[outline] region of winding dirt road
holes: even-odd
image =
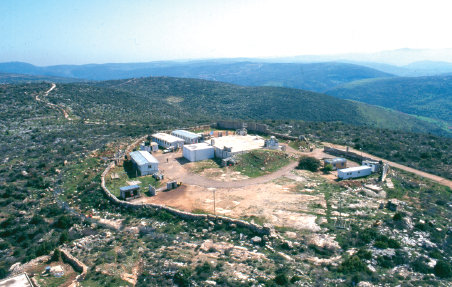
[[[44,97],[47,97],[50,92],[56,87],[56,84],[52,83],[52,87],[44,93],[44,94],[43,98],[39,98],[37,94],[35,98],[37,100],[35,101],[41,102],[52,108],[58,109],[59,110],[63,113],[64,117],[68,120],[72,120],[74,119],[70,118],[66,110],[63,108],[61,106],[50,103],[44,100]]]
[[[189,162],[189,161],[182,157],[182,152],[177,152],[169,154],[158,154],[154,156],[160,161],[159,168],[163,170],[165,175],[168,175],[168,178],[179,181],[189,185],[196,185],[209,188],[234,188],[263,183],[279,178],[287,174],[297,166],[298,162],[291,163],[277,171],[260,177],[230,182],[222,182],[200,176],[201,175],[194,174],[186,170],[183,165]]]

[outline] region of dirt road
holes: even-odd
[[[56,86],[56,84],[52,83],[52,87],[44,93],[44,94],[43,98],[39,98],[37,94],[35,98],[36,100],[37,101],[42,102],[48,106],[52,108],[58,109],[58,110],[62,112],[65,118],[69,120],[73,120],[74,119],[70,118],[66,110],[58,105],[53,104],[46,101],[45,100],[44,98],[48,96],[48,95]]]
[[[364,152],[362,152],[362,155],[365,157],[371,158],[377,161],[380,161],[387,162],[390,166],[404,170],[435,181],[441,184],[449,187],[452,188],[452,181],[435,175],[431,174],[409,167],[393,162],[387,160]],[[354,152],[361,155],[361,151],[356,150],[352,148],[349,148],[350,152]],[[346,150],[346,147],[342,146],[335,145],[335,148]],[[316,153],[318,154],[322,154],[323,153],[323,149],[316,149]]]
[[[183,166],[185,164],[189,162],[189,161],[182,157],[182,152],[176,152],[169,154],[158,154],[154,156],[160,161],[159,167],[169,179],[180,181],[186,184],[212,188],[234,188],[263,183],[270,181],[290,173],[290,171],[296,167],[298,163],[294,162],[273,173],[256,178],[241,180],[242,181],[225,182],[221,182],[188,172]]]

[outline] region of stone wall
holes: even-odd
[[[348,157],[360,160],[366,160],[377,161],[377,160],[370,158],[362,156],[361,155],[361,154],[349,151],[339,149],[325,146],[324,148],[324,152],[327,153],[339,156]]]
[[[271,231],[271,226],[261,226],[257,224],[247,222],[242,220],[234,219],[226,217],[209,215],[205,214],[195,214],[178,210],[164,205],[156,204],[147,204],[133,203],[121,200],[120,200],[115,196],[106,188],[105,183],[105,177],[110,170],[115,164],[113,160],[107,167],[104,171],[101,176],[101,187],[105,194],[111,202],[119,206],[127,208],[155,208],[159,210],[164,210],[174,215],[187,220],[220,220],[243,227],[248,228],[256,233],[269,235]]]
[[[86,276],[88,271],[88,267],[76,258],[69,253],[70,252],[64,249],[60,249],[63,260],[70,264],[76,271],[81,272],[81,274],[77,276],[73,282],[69,285],[70,287],[75,286],[77,286],[77,283],[83,280]]]

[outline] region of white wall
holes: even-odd
[[[158,163],[151,163],[147,164],[138,166],[138,168],[140,171],[142,176],[153,174],[157,172],[158,172]],[[150,165],[151,167],[151,168],[149,167]]]
[[[187,148],[184,145],[183,150],[183,156],[189,160],[189,161],[194,162],[203,160],[207,159],[211,159],[215,157],[214,148],[212,147],[199,149],[191,150]]]

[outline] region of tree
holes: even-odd
[[[313,157],[301,157],[299,161],[298,168],[301,169],[305,169],[313,172],[317,171],[321,164],[320,160],[317,159]]]

